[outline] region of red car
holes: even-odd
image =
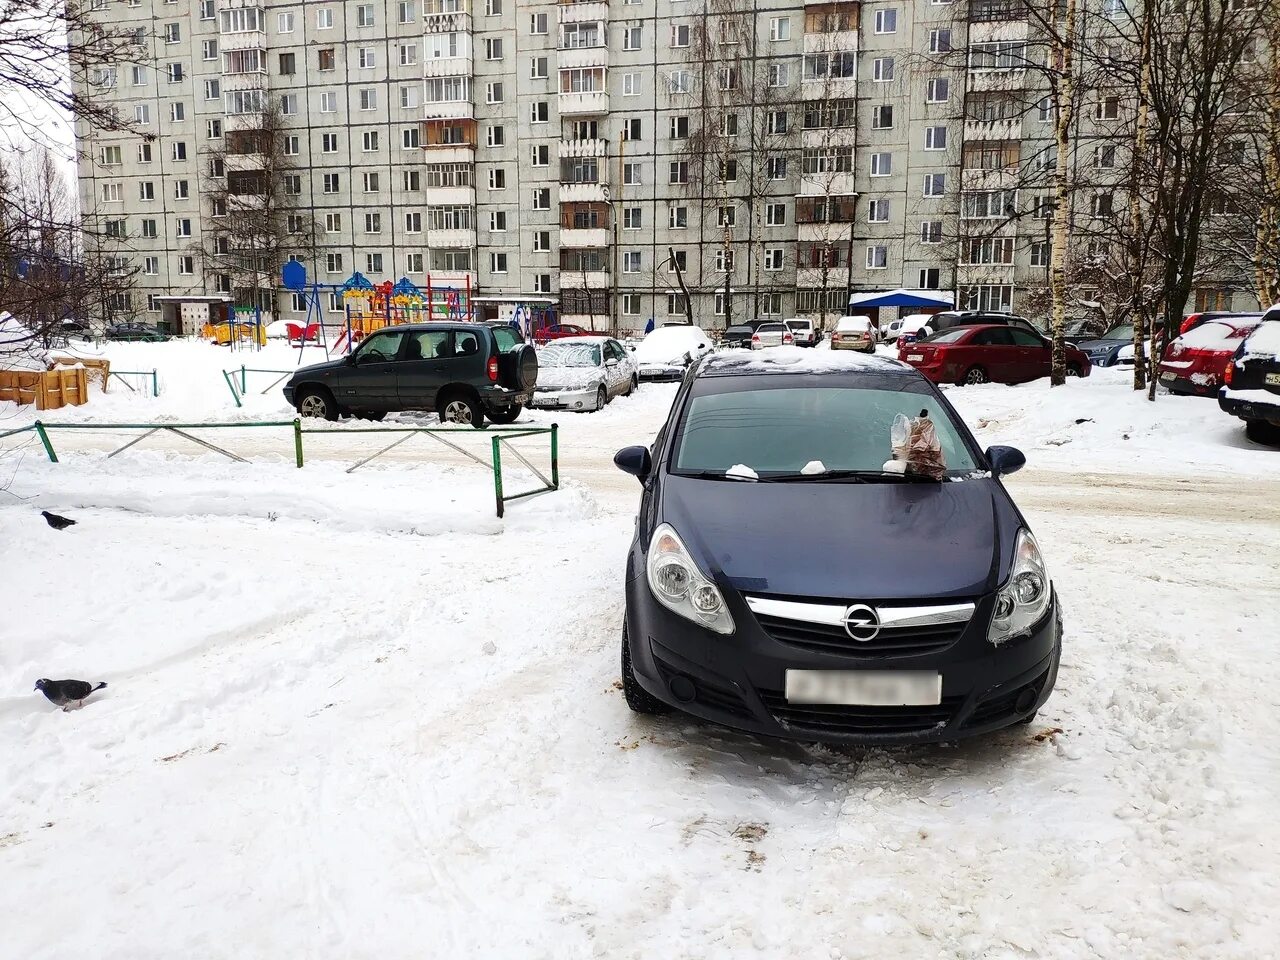
[[[1222,385],[1226,369],[1241,342],[1251,334],[1261,321],[1260,315],[1245,315],[1234,317],[1222,317],[1202,323],[1182,334],[1171,342],[1158,366],[1159,382],[1173,393],[1200,396],[1217,396],[1218,388]]]
[[[995,382],[1011,384],[1031,381],[1050,375],[1051,342],[1028,329],[1012,326],[976,325],[949,328],[922,340],[900,346],[898,358],[917,368],[926,378],[935,383],[976,384]],[[1087,355],[1072,345],[1066,344],[1067,376],[1088,376],[1092,367]]]
[[[540,345],[559,339],[566,338],[592,336],[611,336],[606,332],[594,331],[572,324],[554,323],[536,327],[533,332],[533,340]]]

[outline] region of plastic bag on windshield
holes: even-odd
[[[885,469],[928,477],[935,480],[941,480],[945,477],[946,466],[934,423],[926,410],[922,410],[919,416],[914,417],[898,414],[891,425],[891,447],[894,459],[885,465]]]

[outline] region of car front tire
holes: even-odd
[[[621,652],[621,668],[624,698],[630,711],[644,715],[659,715],[667,713],[671,710],[666,704],[654,697],[642,688],[635,676],[632,665],[626,626],[624,622],[622,633]]]
[[[310,388],[303,391],[298,397],[296,403],[296,408],[300,416],[334,421],[338,420],[338,411],[336,402],[328,391],[318,388]]]

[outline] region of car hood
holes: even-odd
[[[1126,340],[1093,338],[1093,339],[1078,340],[1075,344],[1077,348],[1087,353],[1092,353],[1111,350],[1131,341]]]
[[[589,386],[599,382],[604,378],[600,367],[539,366],[537,387],[547,389],[571,389]]]
[[[703,570],[719,582],[745,593],[829,600],[839,602],[977,597],[993,591],[1007,574],[1009,558],[1021,519],[998,481],[984,477],[938,484],[894,483],[850,484],[734,482],[665,476],[659,518],[675,528]]]
[[[300,368],[292,375],[291,380],[296,380],[306,377],[329,376],[348,365],[344,358],[308,365]]]

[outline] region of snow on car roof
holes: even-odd
[[[741,373],[781,373],[796,374],[864,371],[914,373],[914,368],[889,357],[855,354],[842,351],[820,350],[785,346],[764,349],[747,354],[739,353],[717,354],[706,358],[699,371],[699,375],[725,375]]]
[[[1240,340],[1254,324],[1250,321],[1236,323],[1223,320],[1207,322],[1179,336],[1174,342],[1188,348],[1232,353],[1238,346]]]
[[[565,337],[550,341],[538,349],[543,349],[543,350],[554,347],[569,347],[575,345],[601,345],[607,341],[615,338],[605,335],[592,335],[588,336],[583,336]]]

